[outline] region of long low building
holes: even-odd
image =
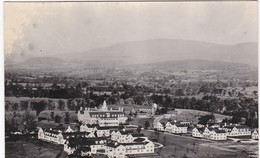
[[[69,155],[73,154],[78,153],[82,156],[90,156],[93,154],[97,154],[98,152],[98,150],[102,150],[102,148],[105,152],[107,141],[108,143],[109,139],[108,137],[102,137],[96,138],[98,137],[92,138],[87,138],[83,137],[73,138],[72,137],[68,139],[64,142],[64,151],[68,153],[68,155]]]
[[[236,137],[247,136],[251,136],[251,131],[249,127],[244,125],[231,125],[229,126],[224,126],[223,129],[224,130],[227,132],[227,136],[232,137]]]
[[[213,140],[226,140],[227,138],[227,134],[225,130],[222,130],[218,128],[210,128],[204,127],[206,128],[194,128],[192,131],[192,135],[193,137],[202,138]]]
[[[100,154],[108,156],[108,158],[124,158],[128,155],[133,155],[141,154],[154,153],[154,143],[146,139],[140,138],[133,140],[133,142],[129,143],[120,143],[113,141],[111,141],[109,137],[95,138],[87,138],[83,137],[81,138],[70,138],[65,141],[64,146],[64,151],[68,153],[68,155],[76,154],[82,156],[90,156],[94,154]]]
[[[127,155],[134,155],[143,154],[154,153],[154,143],[150,141],[145,141],[141,142],[125,143],[111,143],[107,144],[107,148],[106,151],[108,158],[126,158]]]
[[[38,135],[38,139],[49,142],[59,144],[64,144],[65,140],[72,137],[94,137],[96,136],[92,133],[86,132],[68,131],[62,131],[54,129],[47,129],[39,128]]]
[[[116,141],[119,143],[130,143],[134,142],[135,139],[140,138],[147,140],[149,139],[142,133],[135,133],[127,131],[113,131],[111,134],[111,140]]]
[[[180,134],[187,133],[188,126],[189,125],[178,122],[174,121],[170,122],[161,122],[159,121],[155,126],[154,128],[160,131],[163,131],[171,133]]]
[[[105,100],[103,104],[100,109],[94,108],[85,108],[85,110],[84,110],[81,108],[78,112],[78,120],[85,124],[99,124],[99,126],[118,126],[122,123],[123,124],[126,122],[127,118],[125,115],[123,108],[113,109],[112,108],[108,109],[106,102]]]

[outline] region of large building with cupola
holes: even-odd
[[[78,120],[84,124],[99,124],[99,126],[118,126],[122,123],[123,124],[126,122],[127,118],[128,117],[125,117],[124,109],[120,107],[117,109],[108,108],[108,107],[105,100],[103,104],[100,108],[84,108],[86,109],[81,108],[78,112]]]

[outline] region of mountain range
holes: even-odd
[[[71,64],[78,64],[86,66],[109,66],[132,65],[138,64],[157,63],[162,63],[166,64],[171,61],[190,60],[198,60],[214,61],[234,63],[240,63],[245,66],[246,64],[257,68],[258,60],[258,50],[257,43],[243,43],[234,45],[230,45],[218,44],[196,41],[187,40],[167,39],[155,39],[151,40],[130,42],[121,43],[105,47],[98,48],[90,50],[83,52],[69,53],[65,54],[57,54],[53,53],[54,55],[50,57],[36,57],[30,58],[18,64],[27,65],[27,66],[34,65],[38,65],[59,66],[62,64],[70,63]],[[176,61],[175,64],[176,67]]]

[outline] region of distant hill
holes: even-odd
[[[75,53],[68,59],[74,60],[78,60],[83,62],[99,60],[101,62],[111,61],[112,64],[115,59],[118,62],[126,64],[148,63],[168,61],[177,60],[198,59],[207,60],[217,60],[221,61],[241,63],[248,64],[253,66],[257,66],[257,59],[258,52],[257,43],[245,43],[234,45],[228,45],[208,43],[204,42],[187,40],[165,39],[153,39],[155,40],[150,40],[133,42],[129,42],[117,44],[111,46],[94,49],[81,53]]]
[[[60,66],[65,63],[64,62],[64,61],[58,58],[54,57],[34,57],[30,58],[21,63],[17,64],[21,66],[36,67],[47,67],[56,66]]]
[[[154,39],[152,40],[120,43],[111,46],[98,48],[83,52],[78,52],[66,54],[53,54],[53,57],[31,57],[21,63],[21,62],[17,65],[31,66],[35,66],[39,67],[44,66],[59,66],[65,63],[70,67],[77,66],[90,67],[101,66],[101,67],[130,65],[152,63],[162,63],[166,68],[166,65],[171,66],[176,68],[181,67],[189,69],[188,67],[200,68],[209,66],[209,64],[213,64],[210,69],[214,69],[213,67],[218,69],[229,68],[234,68],[237,66],[241,67],[250,65],[251,66],[257,67],[258,63],[258,50],[257,43],[243,43],[235,45],[227,45],[188,40],[168,39]],[[190,61],[196,59],[204,61],[217,61],[233,63],[240,63],[243,65],[238,65],[232,66],[225,63],[209,63],[204,62],[202,63],[195,63]],[[175,61],[190,60],[188,63],[179,63]],[[13,66],[12,60],[6,60],[5,64],[8,65],[9,62]],[[161,66],[157,65],[157,67],[163,67]]]
[[[169,61],[165,62],[153,63],[143,64],[129,65],[129,67],[131,67],[144,70],[232,70],[245,69],[249,69],[253,67],[246,64],[236,63],[232,63],[220,61],[216,61],[200,60],[180,60],[178,61]]]

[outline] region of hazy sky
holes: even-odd
[[[113,2],[106,3],[102,2],[60,3],[10,3],[6,2],[4,6],[5,12],[4,22],[5,36],[5,54],[7,57],[9,53],[25,56],[36,53],[47,56],[53,53],[61,53],[82,52],[94,48],[129,41],[135,41],[159,38],[182,39],[204,41],[217,43],[232,44],[247,42],[257,42],[257,2],[185,2],[153,3],[141,2],[137,3],[121,2]]]

